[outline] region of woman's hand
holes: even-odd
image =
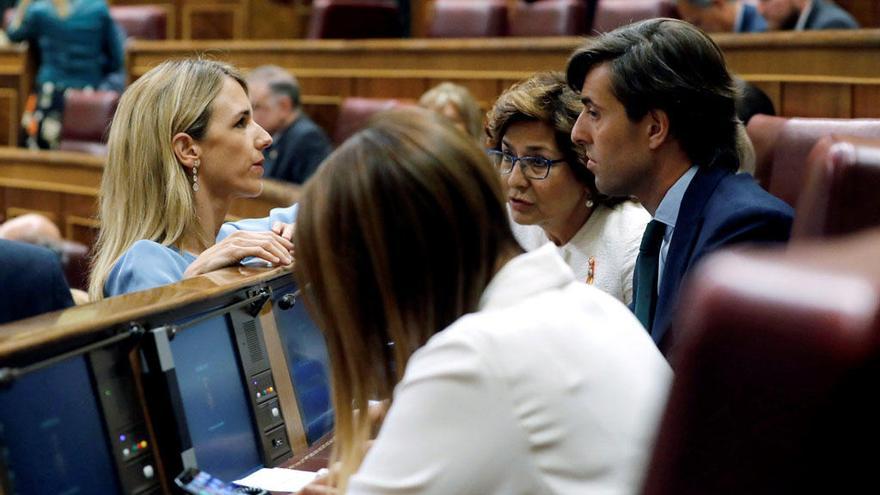
[[[292,241],[295,227],[295,223],[284,223],[279,221],[275,221],[272,226],[272,231],[278,235],[288,240]]]
[[[235,231],[222,241],[204,251],[187,269],[184,274],[185,279],[238,263],[243,259],[249,257],[255,257],[277,265],[286,265],[291,263],[293,259],[291,253],[293,245],[290,240],[275,232],[263,232]],[[280,230],[285,233],[285,227]]]

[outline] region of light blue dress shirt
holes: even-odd
[[[668,253],[670,243],[674,233],[676,222],[680,209],[682,201],[687,189],[697,172],[698,168],[695,164],[685,172],[669,189],[661,201],[654,215],[653,219],[665,224],[666,228],[661,246],[658,267],[658,294]]]
[[[104,286],[104,296],[109,297],[149,289],[177,282],[183,279],[186,269],[198,256],[188,252],[181,252],[176,248],[148,240],[138,240],[118,260],[109,274]],[[235,222],[229,222],[222,225],[215,242],[220,242],[235,231],[268,231],[275,222],[291,223],[295,221],[298,208],[298,203],[289,207],[272,209],[268,217],[257,219],[248,219]],[[242,261],[243,264],[265,264],[261,259],[249,258]]]

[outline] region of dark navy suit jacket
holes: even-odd
[[[760,14],[754,5],[747,4],[743,4],[742,19],[740,24],[736,32],[740,33],[759,32],[765,32],[767,29],[767,24],[765,19]]]
[[[329,139],[320,127],[303,113],[289,127],[274,136],[275,142],[263,153],[266,158],[264,176],[297,184],[302,184],[315,172],[320,164],[332,152],[332,146]]]
[[[848,13],[840,7],[825,0],[815,0],[811,11],[806,20],[804,30],[810,30],[833,29],[858,29],[859,26],[856,20]]]
[[[32,245],[0,239],[0,315],[0,324],[72,306],[73,302],[58,256],[48,249]]]
[[[686,274],[706,255],[725,246],[748,242],[766,243],[788,241],[793,217],[793,209],[782,201],[766,192],[747,174],[736,174],[723,169],[701,167],[689,185],[682,201],[664,267],[652,328],[648,329],[654,341],[665,355],[672,341],[670,331],[674,310],[678,304],[678,294]],[[636,269],[633,286],[637,286],[639,274]],[[686,302],[678,307],[683,311],[688,311]]]

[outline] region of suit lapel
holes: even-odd
[[[670,326],[672,314],[682,279],[690,266],[694,248],[702,230],[704,219],[704,208],[722,179],[731,172],[714,167],[700,167],[695,175],[683,197],[664,267],[656,310],[651,332],[653,340],[659,345]]]

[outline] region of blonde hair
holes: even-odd
[[[476,101],[466,87],[449,82],[443,82],[424,93],[419,100],[419,106],[438,112],[448,105],[452,105],[460,116],[466,128],[469,135],[476,139],[481,139],[481,132],[483,113]]]
[[[480,146],[427,110],[413,108],[394,110],[378,115],[369,127],[350,138],[326,160],[305,186],[296,225],[297,257],[295,276],[309,299],[307,307],[325,335],[331,360],[336,427],[333,458],[342,464],[335,481],[343,494],[350,476],[359,469],[372,428],[367,412],[369,399],[391,399],[391,392],[403,374],[410,356],[430,338],[463,315],[477,310],[480,298],[504,256],[519,249],[512,235],[498,175]]]
[[[69,0],[50,0],[56,12],[60,18],[65,18],[69,16],[70,12],[70,4]]]
[[[209,247],[214,241],[199,223],[189,177],[173,152],[172,139],[177,133],[185,132],[197,141],[204,137],[210,120],[212,103],[221,90],[226,78],[230,77],[246,89],[245,81],[234,68],[224,63],[200,59],[165,61],[149,71],[131,85],[122,96],[110,128],[108,143],[108,158],[103,173],[99,197],[99,218],[101,226],[96,243],[89,290],[92,300],[103,299],[103,286],[114,264],[136,241],[143,239],[151,240],[166,246],[179,246],[184,241],[193,241]]]

